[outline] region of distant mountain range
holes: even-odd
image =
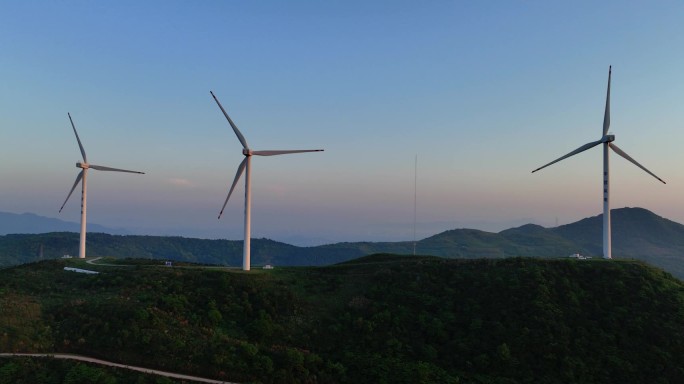
[[[15,213],[0,212],[0,235],[13,234],[33,234],[53,232],[80,232],[80,224],[37,215],[30,213],[15,214]],[[107,233],[121,235],[131,234],[123,229],[116,229],[110,228],[96,224],[88,223],[88,231]]]
[[[602,257],[602,216],[598,215],[558,227],[550,228],[529,224],[495,233],[471,229],[453,229],[416,242],[416,254],[452,258],[498,258],[519,256],[556,258],[578,253],[587,256]],[[613,240],[613,257],[639,259],[666,270],[684,280],[684,225],[668,220],[642,208],[622,208],[612,210]],[[138,257],[190,261],[202,263],[237,266],[241,264],[242,241],[208,240],[177,237],[114,235],[95,233],[98,229],[92,228],[88,238],[88,256]],[[252,239],[252,265],[274,264],[278,266],[327,265],[377,253],[413,254],[413,242],[349,242],[310,247],[299,247],[266,239]],[[12,235],[0,236],[0,264],[5,266],[24,263],[44,258],[57,258],[65,254],[76,255],[78,251],[78,233],[56,233]]]

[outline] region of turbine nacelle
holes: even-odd
[[[88,163],[77,162],[76,165],[77,168],[85,169],[89,169],[90,167]]]
[[[599,140],[603,143],[609,143],[614,141],[615,139],[615,135],[610,134],[608,135],[603,136],[601,140]]]
[[[244,156],[252,156],[253,152],[252,150],[248,149],[243,149],[242,152]]]

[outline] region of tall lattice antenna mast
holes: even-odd
[[[418,162],[417,158],[417,154],[415,155],[414,170],[414,209],[413,232],[413,254],[415,257],[416,253],[416,231],[417,209],[417,162]]]

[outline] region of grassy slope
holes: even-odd
[[[81,275],[61,270],[66,263],[80,265],[78,261],[49,261],[0,271],[0,348],[4,351],[63,351],[243,382],[391,382],[574,383],[609,382],[635,383],[648,382],[676,383],[684,381],[684,284],[664,272],[635,262],[621,262],[517,259],[465,260],[377,255],[326,268],[279,268],[247,274],[237,271],[139,265],[135,267],[83,267],[102,270],[101,275]]]

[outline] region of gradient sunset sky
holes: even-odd
[[[36,214],[78,222],[80,193],[76,192],[61,214],[57,212],[77,174],[80,154],[66,113],[72,115],[91,164],[146,171],[144,176],[90,171],[88,181],[88,222],[129,229],[132,233],[242,239],[244,194],[241,181],[220,222],[216,218],[242,157],[241,146],[208,91],[213,90],[254,150],[324,148],[326,152],[253,158],[253,235],[298,244],[367,240],[411,240],[413,236],[414,157],[418,155],[418,239],[452,228],[467,227],[496,231],[527,222],[553,226],[600,214],[602,205],[601,146],[531,175],[531,170],[601,136],[608,67],[613,65],[611,128],[618,146],[669,183],[665,186],[619,156],[611,155],[612,207],[639,206],[684,224],[684,2],[678,1],[174,1],[61,1],[5,1],[0,4],[0,211]]]

